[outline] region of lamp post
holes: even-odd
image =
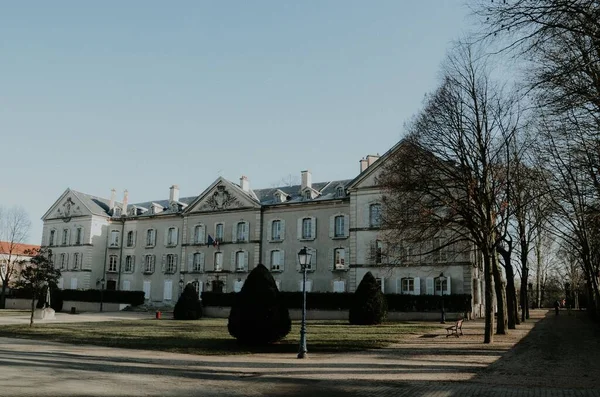
[[[444,275],[442,271],[439,276],[440,281],[441,295],[441,304],[442,302],[441,309],[441,324],[445,324],[445,316],[444,297]]]
[[[103,310],[103,292],[105,284],[105,278],[103,277],[100,281],[101,285],[100,296],[100,312],[104,311]]]
[[[179,296],[181,296],[183,292],[184,281],[183,278],[180,278],[178,283],[179,285]]]
[[[297,358],[302,359],[307,357],[306,334],[306,277],[307,267],[310,265],[312,256],[307,250],[307,247],[303,247],[298,253],[298,257],[302,272],[303,272],[303,288],[302,286],[303,294],[302,319],[301,326],[299,352]]]

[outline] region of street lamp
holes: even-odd
[[[310,265],[312,256],[307,249],[307,247],[303,247],[298,253],[298,257],[302,272],[303,272],[303,288],[302,286],[303,294],[302,321],[301,324],[299,352],[297,358],[306,358],[307,354],[306,337],[306,275],[307,269]]]
[[[103,310],[103,292],[105,284],[105,278],[103,277],[100,281],[101,285],[100,296],[100,312],[104,311]]]
[[[442,271],[439,276],[441,293],[441,304],[442,302],[441,309],[441,324],[445,324],[445,316],[444,297],[444,275]]]

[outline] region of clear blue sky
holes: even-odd
[[[247,174],[252,188],[270,187],[284,177],[310,168],[315,182],[355,177],[361,156],[385,152],[403,136],[403,124],[420,108],[424,94],[436,87],[439,66],[452,42],[468,29],[468,11],[461,0],[384,1],[314,0],[298,1],[74,1],[4,1],[0,6],[0,119],[2,179],[0,186],[0,206],[23,205],[33,222],[29,243],[40,243],[42,224],[40,218],[67,187],[107,198],[115,187],[120,200],[124,188],[129,190],[131,202],[167,199],[169,185],[179,184],[182,197],[199,194],[220,175],[234,181]]]

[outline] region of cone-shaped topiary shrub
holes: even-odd
[[[349,312],[349,320],[350,324],[359,325],[368,325],[379,324],[385,320],[387,313],[387,302],[378,285],[376,280],[371,272],[367,272],[360,283],[354,294],[352,303]]]
[[[175,320],[196,320],[202,317],[203,312],[202,309],[202,304],[196,291],[195,286],[191,284],[187,284],[182,293],[175,306],[173,314]]]
[[[279,293],[274,279],[264,265],[259,264],[249,274],[240,292],[236,294],[230,313],[228,323],[228,328],[230,335],[237,339],[239,343],[254,345],[263,345],[272,343],[280,340],[290,332],[291,322],[287,307],[283,306],[279,297]]]

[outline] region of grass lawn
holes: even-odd
[[[0,309],[0,317],[13,316],[21,316],[30,315],[31,311],[27,310],[9,309]]]
[[[75,344],[90,344],[103,346],[213,355],[255,353],[293,353],[298,351],[300,321],[292,322],[292,330],[284,340],[267,347],[254,347],[240,346],[229,334],[227,328],[227,319],[206,318],[195,321],[156,320],[116,321],[108,322],[37,324],[31,328],[27,325],[10,325],[0,326],[0,336],[20,338],[39,339]],[[423,334],[439,327],[414,323],[387,323],[376,326],[353,326],[343,321],[308,321],[307,326],[307,342],[309,352],[333,352],[356,351],[375,348],[382,348],[400,341],[409,334]]]

